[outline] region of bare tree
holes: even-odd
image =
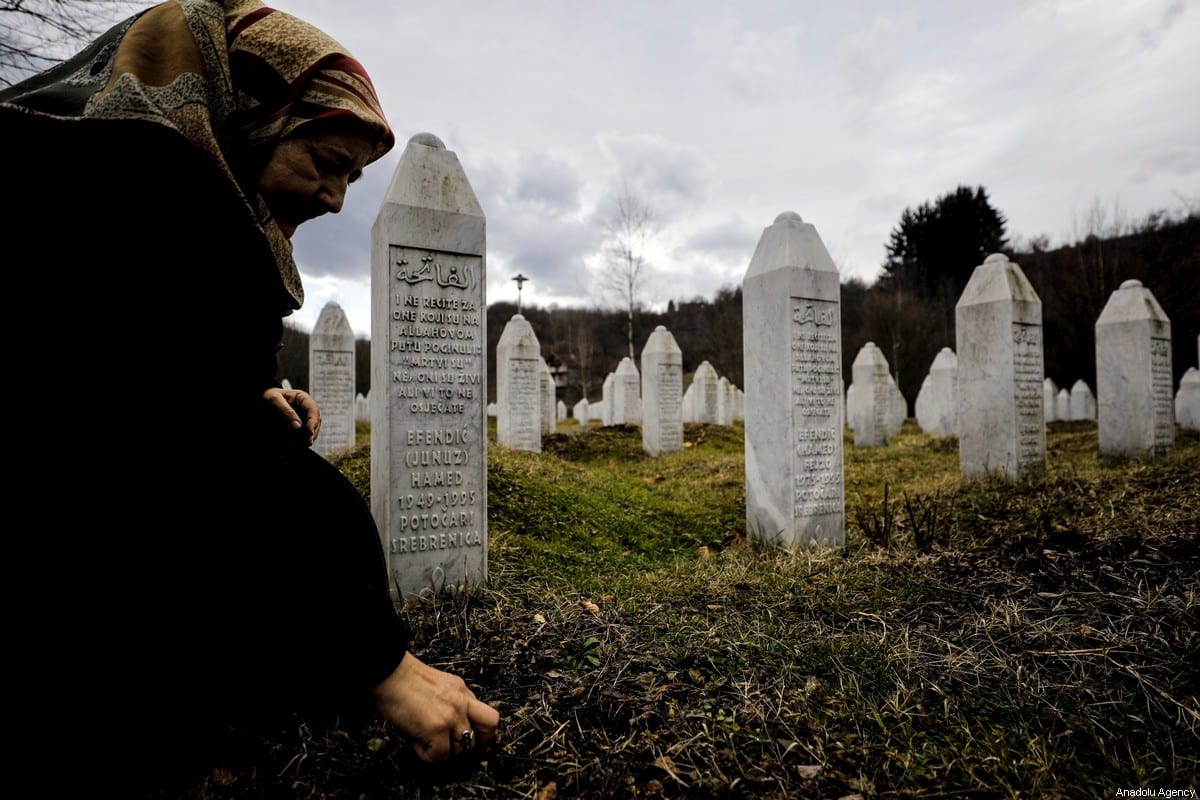
[[[0,87],[10,86],[59,62],[106,30],[121,19],[153,3],[133,0],[0,0]]]
[[[635,312],[639,304],[640,292],[649,266],[646,261],[646,248],[656,232],[654,214],[648,204],[630,189],[627,181],[623,180],[614,200],[614,212],[605,227],[607,243],[605,254],[608,271],[602,273],[601,282],[608,290],[619,296],[627,314],[627,338],[630,358],[636,360],[633,337]]]

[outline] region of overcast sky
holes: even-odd
[[[659,223],[643,297],[650,305],[703,296],[740,283],[759,236],[781,211],[795,211],[815,226],[843,275],[872,280],[878,273],[887,237],[902,211],[962,186],[984,186],[1017,241],[1044,234],[1055,244],[1075,241],[1090,207],[1135,220],[1155,209],[1200,208],[1200,3],[1195,0],[895,1],[872,0],[828,2],[597,0],[440,0],[429,4],[394,0],[277,0],[274,6],[316,24],[342,43],[371,73],[397,137],[397,147],[351,188],[343,213],[308,222],[294,238],[308,299],[293,319],[309,329],[327,300],[339,302],[357,333],[369,334],[370,229],[406,141],[417,132],[432,132],[457,154],[487,217],[487,301],[516,300],[515,274],[527,275],[522,299],[542,306],[617,305],[597,288],[605,220],[622,179],[652,208]]]

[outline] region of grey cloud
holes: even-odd
[[[739,218],[731,217],[724,222],[707,227],[689,237],[683,245],[683,250],[689,252],[697,252],[720,258],[730,256],[746,257],[753,252],[761,232]]]
[[[569,214],[579,209],[581,180],[572,167],[564,161],[549,157],[527,155],[522,159],[513,197],[520,202],[534,205],[556,215]]]
[[[701,156],[693,149],[657,136],[604,133],[596,137],[601,150],[614,162],[618,175],[629,183],[630,189],[652,208],[661,223],[689,208],[704,197],[707,180],[707,168]]]

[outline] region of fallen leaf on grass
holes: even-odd
[[[556,783],[551,781],[539,789],[536,796],[537,800],[555,800],[557,793]]]
[[[580,601],[580,605],[586,610],[598,617],[600,614],[600,609],[598,605],[591,601],[585,599]]]
[[[817,777],[823,769],[820,765],[802,765],[797,768],[799,776],[804,779],[812,779]]]

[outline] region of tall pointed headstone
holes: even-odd
[[[794,212],[783,212],[763,232],[743,280],[743,332],[747,536],[752,542],[793,550],[803,547],[843,547],[845,540],[844,505],[840,290],[838,271],[813,225],[806,223]]]
[[[683,450],[682,385],[682,351],[666,326],[658,325],[651,334],[642,352],[641,393],[643,450],[653,456]]]
[[[486,419],[487,362],[486,345],[485,217],[456,155],[431,133],[413,135],[403,152],[372,230],[372,275],[371,506],[382,537],[394,599],[453,591],[460,587],[487,582]]]
[[[606,400],[609,404],[611,424],[639,424],[641,420],[641,380],[638,369],[632,358],[626,356],[621,360],[615,373],[611,396]]]
[[[1186,430],[1200,430],[1200,369],[1190,366],[1181,379],[1175,398],[1175,407],[1176,419],[1180,426]]]
[[[541,369],[541,435],[555,434],[557,425],[556,386],[548,364],[542,358]]]
[[[1127,280],[1112,294],[1095,323],[1098,445],[1101,455],[1133,457],[1168,455],[1174,443],[1173,377],[1170,321],[1150,290],[1137,280]]]
[[[1058,420],[1057,411],[1057,404],[1058,386],[1051,378],[1047,377],[1043,383],[1043,407],[1044,421],[1047,423]]]
[[[1073,383],[1069,397],[1069,404],[1070,420],[1075,421],[1095,421],[1097,412],[1095,398],[1090,388],[1086,382],[1081,379]]]
[[[851,415],[855,446],[869,448],[885,446],[892,433],[892,419],[895,407],[893,386],[886,358],[880,348],[872,342],[867,342],[860,350],[852,364],[852,387],[855,391],[847,413]]]
[[[944,346],[935,357],[927,376],[928,384],[921,387],[924,398],[918,397],[916,410],[919,424],[923,432],[934,436],[945,437],[957,436],[957,358],[953,350]]]
[[[693,400],[695,416],[695,422],[714,424],[718,422],[718,383],[719,379],[715,368],[706,360],[698,366],[693,376],[692,387],[695,393]]]
[[[515,314],[504,327],[496,348],[497,414],[496,440],[498,445],[533,452],[541,452],[542,367],[544,363],[540,354],[540,344],[529,322],[520,314]]]
[[[1020,480],[1045,470],[1044,373],[1041,301],[1019,266],[1000,254],[992,254],[976,267],[956,305],[956,349],[958,364],[960,470],[967,478],[995,474],[1010,480]]]
[[[354,447],[355,441],[355,407],[356,379],[355,334],[341,306],[332,300],[321,309],[309,340],[309,393],[321,408],[321,427],[312,448],[323,456]]]
[[[573,405],[573,416],[581,427],[587,427],[589,420],[589,404],[587,398],[582,398]]]

